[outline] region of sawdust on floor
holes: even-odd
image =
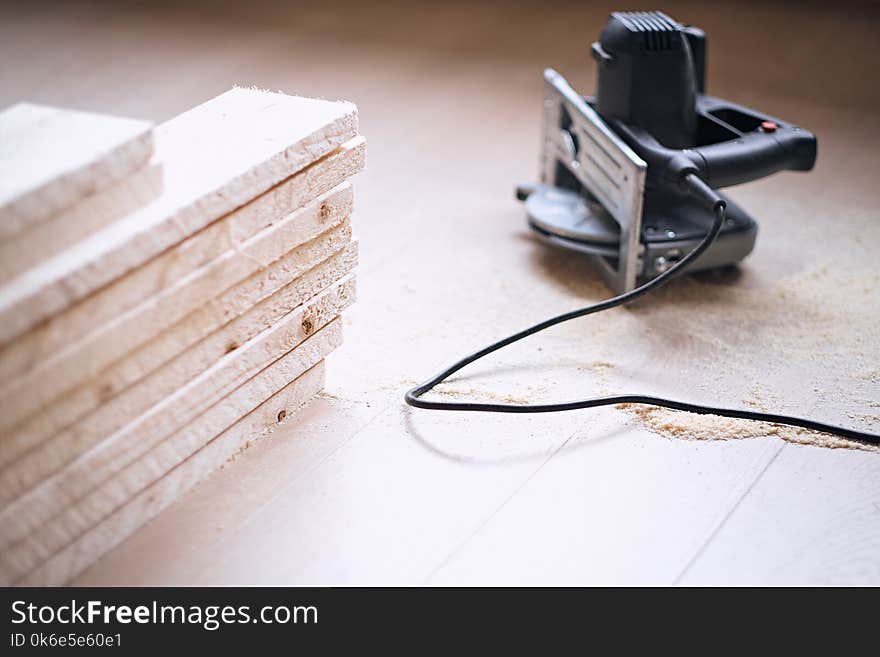
[[[677,334],[690,337],[679,346],[689,347],[689,369],[703,372],[696,384],[710,395],[723,388],[741,390],[740,404],[757,410],[779,412],[794,391],[806,385],[833,423],[876,432],[880,424],[880,417],[866,410],[878,407],[871,385],[880,380],[876,366],[880,353],[874,334],[880,321],[880,307],[875,286],[853,271],[824,264],[778,280],[773,286],[756,288],[709,284],[693,277],[660,292],[660,301],[635,312],[643,316],[672,323]],[[626,404],[618,407],[651,431],[670,438],[686,440],[730,440],[774,436],[792,443],[880,452],[880,447],[794,427],[707,415],[702,415],[649,406]],[[812,416],[807,405],[795,415]],[[691,305],[692,312],[682,312],[682,300]],[[711,348],[699,350],[700,342],[706,342]],[[728,405],[737,405],[732,397]]]
[[[649,386],[658,379],[673,386],[664,396],[699,401],[701,396],[715,403],[719,391],[725,391],[724,405],[747,407],[773,413],[790,406],[795,415],[810,417],[817,401],[827,421],[869,431],[878,431],[876,383],[880,380],[880,349],[874,336],[880,317],[876,286],[856,272],[826,263],[780,278],[769,285],[724,284],[691,276],[657,292],[650,302],[604,315],[590,326],[591,349],[601,349],[610,359],[586,361],[576,369],[604,396]],[[880,452],[880,447],[788,426],[689,413],[641,405],[619,405],[621,410],[650,430],[662,436],[685,440],[732,440],[774,436],[792,443]],[[493,389],[500,381],[487,381],[484,386],[466,388],[455,381],[436,386],[434,394],[466,400],[526,404],[548,401],[544,392],[554,396],[560,385],[572,384],[565,374],[561,380],[545,377],[543,386],[524,389],[520,381],[507,382],[514,390]],[[657,354],[646,361],[648,369],[633,368],[632,349]],[[583,327],[570,327],[575,339]]]
[[[444,396],[459,398],[463,400],[478,402],[489,400],[500,403],[525,405],[530,403],[530,397],[517,395],[506,393],[499,393],[486,389],[477,388],[473,387],[469,388],[462,388],[452,384],[443,383],[437,385],[431,392]]]
[[[736,440],[772,436],[793,443],[831,448],[844,448],[880,452],[880,446],[867,444],[838,437],[833,435],[811,431],[789,426],[709,415],[702,415],[651,406],[632,404],[623,404],[616,406],[636,419],[644,426],[655,433],[671,438],[686,440]]]

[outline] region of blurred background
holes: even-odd
[[[36,1],[3,3],[0,12],[0,105],[23,99],[163,120],[236,84],[255,85],[302,95],[352,99],[360,106],[364,133],[373,137],[373,153],[407,142],[418,142],[421,132],[474,135],[473,146],[496,167],[512,163],[503,151],[534,154],[538,140],[542,68],[552,65],[587,93],[593,90],[595,67],[588,53],[610,10],[661,9],[679,21],[701,26],[709,33],[708,92],[797,121],[807,112],[833,107],[875,116],[880,94],[876,79],[877,37],[880,32],[880,7],[870,2],[700,2],[671,0],[658,4],[578,1],[394,2],[249,0],[245,2],[173,1]],[[480,133],[503,129],[512,130],[502,139],[476,139]],[[425,159],[420,164],[429,168],[437,160]]]
[[[22,99],[162,121],[239,83],[296,94],[353,100],[360,108],[363,133],[370,139],[371,164],[364,179],[378,182],[392,175],[419,189],[430,189],[453,169],[479,181],[473,193],[509,197],[512,182],[534,176],[539,139],[543,67],[553,66],[587,94],[594,89],[595,67],[588,52],[611,10],[660,8],[675,19],[704,28],[709,35],[708,92],[808,126],[824,119],[829,110],[847,115],[835,120],[848,146],[858,147],[860,133],[879,128],[880,85],[875,84],[880,6],[865,2],[693,2],[670,0],[662,3],[526,1],[514,2],[394,2],[249,0],[245,2],[172,1],[46,1],[3,2],[0,17],[0,105],[6,106]],[[366,183],[360,199],[368,204],[371,185]]]
[[[670,0],[659,6],[628,2],[555,1],[483,2],[286,2],[279,0],[251,0],[247,2],[171,1],[39,1],[2,3],[2,103],[9,103],[24,95],[46,102],[75,101],[106,109],[163,119],[238,82],[282,88],[292,93],[352,97],[371,117],[373,105],[393,97],[400,105],[398,120],[427,100],[452,102],[465,111],[460,98],[486,84],[493,90],[510,89],[505,98],[513,98],[525,84],[540,89],[540,69],[552,63],[580,85],[590,88],[594,68],[588,60],[588,49],[611,10],[659,8],[678,20],[703,27],[712,38],[708,73],[713,93],[756,102],[780,85],[789,89],[792,100],[851,106],[876,102],[880,96],[875,80],[879,6],[870,2],[824,2],[686,2]],[[756,56],[764,50],[775,54],[763,62]],[[801,78],[799,86],[790,85],[792,75]]]
[[[249,0],[245,2],[172,1],[39,1],[1,3],[0,16],[0,106],[26,100],[163,121],[235,85],[253,85],[294,94],[353,100],[360,108],[361,130],[370,140],[370,163],[359,199],[371,205],[390,179],[426,193],[465,174],[472,185],[470,200],[509,198],[512,183],[534,177],[539,143],[543,67],[553,66],[586,94],[595,88],[595,66],[588,53],[611,10],[659,8],[679,21],[700,26],[709,34],[708,92],[811,127],[833,116],[843,149],[860,147],[860,134],[879,128],[880,85],[875,84],[880,7],[870,2],[694,2],[671,0],[662,3],[526,1],[512,2],[394,2]],[[827,163],[820,134],[820,168]],[[861,177],[865,171],[844,172]]]
[[[880,85],[875,84],[880,6],[866,2],[693,2],[674,0],[648,6],[631,2],[464,2],[289,2],[265,0],[214,2],[201,1],[3,2],[0,17],[0,107],[25,100],[163,121],[239,83],[295,94],[355,101],[360,109],[361,130],[369,140],[369,163],[358,193],[359,207],[369,211],[371,229],[388,222],[441,221],[444,213],[499,211],[520,214],[511,194],[514,183],[535,178],[540,140],[542,69],[552,65],[586,94],[595,88],[595,66],[588,53],[611,10],[661,9],[679,21],[700,26],[708,33],[708,92],[803,125],[820,135],[818,169],[834,172],[834,185],[870,189],[875,174],[851,154],[865,148],[864,136],[880,130]],[[364,232],[364,259],[384,258],[389,242],[387,233]],[[408,190],[406,205],[388,205],[391,188]],[[456,233],[440,233],[439,240],[461,241]],[[431,204],[411,203],[429,197]]]

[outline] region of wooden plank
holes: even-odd
[[[357,245],[353,242],[294,279],[274,285],[275,290],[261,299],[255,299],[254,304],[223,327],[193,345],[193,328],[185,325],[191,318],[186,318],[134,355],[144,361],[144,356],[172,351],[178,354],[170,359],[159,360],[162,365],[146,372],[130,362],[112,366],[112,370],[123,369],[128,373],[137,372],[142,375],[136,382],[63,430],[45,440],[24,446],[27,452],[12,464],[0,471],[0,505],[7,504],[124,425],[128,418],[137,417],[203,371],[223,356],[270,326],[288,313],[352,271],[357,259]],[[300,269],[291,262],[297,258],[313,263],[312,257],[303,251],[315,246],[323,247],[324,243],[310,244],[296,249],[281,260],[288,266],[280,273],[284,276],[294,276]],[[101,395],[87,392],[67,402],[92,401],[96,407]],[[228,319],[235,306],[227,307],[221,298],[215,304],[225,310],[224,319]],[[51,408],[39,414],[41,419],[65,405],[53,404]],[[115,371],[103,376],[104,381],[118,377]],[[88,387],[100,389],[103,383],[90,382]],[[207,315],[195,313],[190,324]],[[34,441],[32,432],[24,435]],[[220,319],[219,313],[208,317]]]
[[[65,463],[72,455],[82,451],[83,436],[76,427],[95,422],[95,409],[107,404],[178,357],[184,352],[245,313],[252,315],[251,306],[261,307],[281,289],[287,297],[307,300],[352,270],[357,260],[357,243],[353,242],[326,258],[333,244],[315,240],[294,249],[266,270],[259,272],[195,311],[151,341],[114,363],[97,377],[73,390],[14,429],[12,434],[0,442],[0,505],[4,504]],[[224,351],[246,340],[230,337],[224,345]],[[272,307],[274,311],[285,313],[294,306],[286,304]]]
[[[240,452],[272,432],[277,425],[296,424],[298,410],[324,387],[324,360],[317,364],[297,378],[162,477],[137,493],[124,505],[116,509],[97,525],[55,554],[21,580],[20,584],[44,586],[60,585],[68,581],[182,496],[211,473],[222,467]]]
[[[36,568],[130,501],[142,490],[155,482],[273,395],[304,372],[316,364],[341,343],[341,321],[331,321],[327,326],[268,366],[264,370],[205,411],[203,415],[182,424],[164,440],[146,450],[142,457],[129,463],[98,489],[91,492],[39,530],[4,551],[0,559],[0,581],[7,585]]]
[[[351,189],[319,199],[266,229],[150,298],[104,325],[98,327],[84,338],[31,370],[8,382],[0,390],[0,403],[5,409],[3,424],[19,421],[66,391],[96,375],[105,367],[125,354],[150,340],[201,305],[281,257],[290,247],[313,239],[351,213]],[[329,237],[337,241],[338,249],[350,240],[350,226],[346,230],[333,232]]]
[[[160,198],[16,279],[16,285],[0,288],[0,343],[4,343],[179,242],[262,193],[357,135],[357,114],[353,104],[304,99],[238,87],[157,127],[155,134],[157,156],[165,171],[165,190]]]
[[[53,556],[36,570],[25,577],[20,584],[35,583],[64,582],[86,567],[100,555],[121,542],[142,525],[176,500],[209,474],[222,467],[257,440],[263,438],[279,425],[296,424],[296,410],[305,404],[322,389],[324,377],[324,361],[322,361],[300,376],[158,480],[142,490],[127,503],[81,537]]]
[[[365,148],[363,138],[355,138],[327,156],[189,238],[62,312],[0,349],[0,381],[11,379],[35,367],[54,354],[125,311],[166,288],[170,282],[182,278],[273,223],[286,214],[306,204],[363,168]],[[4,418],[0,418],[0,429],[10,426]]]
[[[161,194],[163,183],[161,163],[153,163],[148,165],[102,190],[62,210],[27,230],[19,233],[0,243],[0,285],[5,284],[18,275],[58,254],[106,226],[156,199]]]
[[[40,224],[58,212],[130,175],[146,165],[154,151],[152,124],[144,121],[20,102],[0,113],[0,242],[4,242]]]
[[[307,264],[313,262],[311,253],[316,253],[315,258],[325,253],[324,244],[299,246],[264,271],[257,273],[220,296],[210,301],[164,332],[162,336],[144,345],[115,363],[98,377],[53,402],[50,409],[32,416],[26,423],[16,426],[10,436],[0,440],[0,464],[5,468],[42,442],[103,403],[173,358],[184,349],[194,344],[269,295],[302,273]],[[334,268],[321,266],[317,273],[313,289],[315,293],[333,280]],[[352,266],[357,257],[357,244],[352,243],[338,256]],[[305,285],[310,279],[307,273],[302,275]]]
[[[0,522],[4,523],[2,571],[23,574],[22,564],[31,562],[38,553],[47,557],[92,525],[112,494],[114,476],[132,464],[143,464],[149,462],[148,452],[190,422],[195,424],[183,433],[190,436],[198,425],[212,425],[210,410],[217,402],[224,414],[235,408],[225,398],[252,378],[262,379],[261,371],[299,345],[326,325],[354,300],[354,278],[349,276],[307,304],[293,311],[270,328],[227,355],[211,367],[140,416],[0,511]],[[331,330],[326,336],[305,345],[296,359],[321,351],[311,365],[340,343],[340,333]]]
[[[350,185],[346,184],[319,197],[313,203],[261,232],[249,242],[230,250],[156,295],[94,330],[83,339],[0,387],[0,404],[9,404],[11,410],[0,417],[0,464],[6,464],[17,452],[16,444],[27,443],[27,432],[21,427],[30,425],[59,426],[53,418],[60,418],[68,424],[77,418],[76,407],[61,403],[70,395],[77,396],[77,389],[83,387],[120,358],[128,358],[175,325],[210,301],[229,292],[241,308],[243,302],[255,303],[260,297],[241,298],[244,287],[264,297],[268,291],[254,281],[246,283],[261,272],[272,272],[267,280],[282,282],[278,277],[288,274],[294,277],[347,243],[350,238],[350,226],[343,218],[350,213],[352,201]],[[99,404],[113,396],[135,373],[127,369],[122,377],[106,377],[96,390],[97,398],[90,403]],[[319,236],[326,231],[327,243],[310,244],[296,254],[292,261],[276,264],[278,251],[305,244]],[[56,379],[40,390],[40,373],[50,371]],[[9,399],[22,399],[23,406],[15,409]],[[119,341],[113,344],[105,342],[108,336]],[[153,368],[162,362],[152,359]],[[234,316],[227,313],[226,322]],[[146,373],[140,366],[139,375]]]

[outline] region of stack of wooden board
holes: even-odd
[[[353,301],[357,245],[351,234],[352,190],[348,179],[363,167],[365,150],[353,105],[236,88],[155,128],[144,122],[22,104],[0,113],[0,469],[1,584],[60,584],[70,579],[246,445],[278,424],[323,387],[323,358],[341,342],[339,313]]]

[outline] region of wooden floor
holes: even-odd
[[[655,435],[617,408],[527,418],[414,412],[402,405],[403,390],[475,347],[548,316],[608,295],[582,258],[542,248],[528,236],[513,185],[536,176],[543,67],[552,65],[587,92],[595,83],[588,49],[614,5],[465,3],[287,7],[234,2],[224,11],[168,6],[7,3],[0,13],[0,105],[24,99],[161,121],[238,83],[357,102],[368,143],[367,171],[356,180],[354,228],[362,244],[358,301],[345,319],[345,344],[328,361],[328,391],[304,410],[299,420],[244,453],[78,578],[76,584],[782,584],[880,584],[880,453],[796,445],[771,437],[722,441],[681,441]],[[677,282],[636,307],[581,320],[523,342],[468,370],[445,390],[515,400],[571,399],[611,389],[659,392],[715,404],[738,405],[760,398],[771,408],[879,430],[880,381],[877,176],[880,169],[880,88],[874,84],[880,8],[863,6],[752,3],[665,2],[664,11],[709,32],[709,91],[799,123],[819,134],[819,162],[813,174],[782,174],[732,190],[733,197],[759,217],[758,247],[737,274]]]

